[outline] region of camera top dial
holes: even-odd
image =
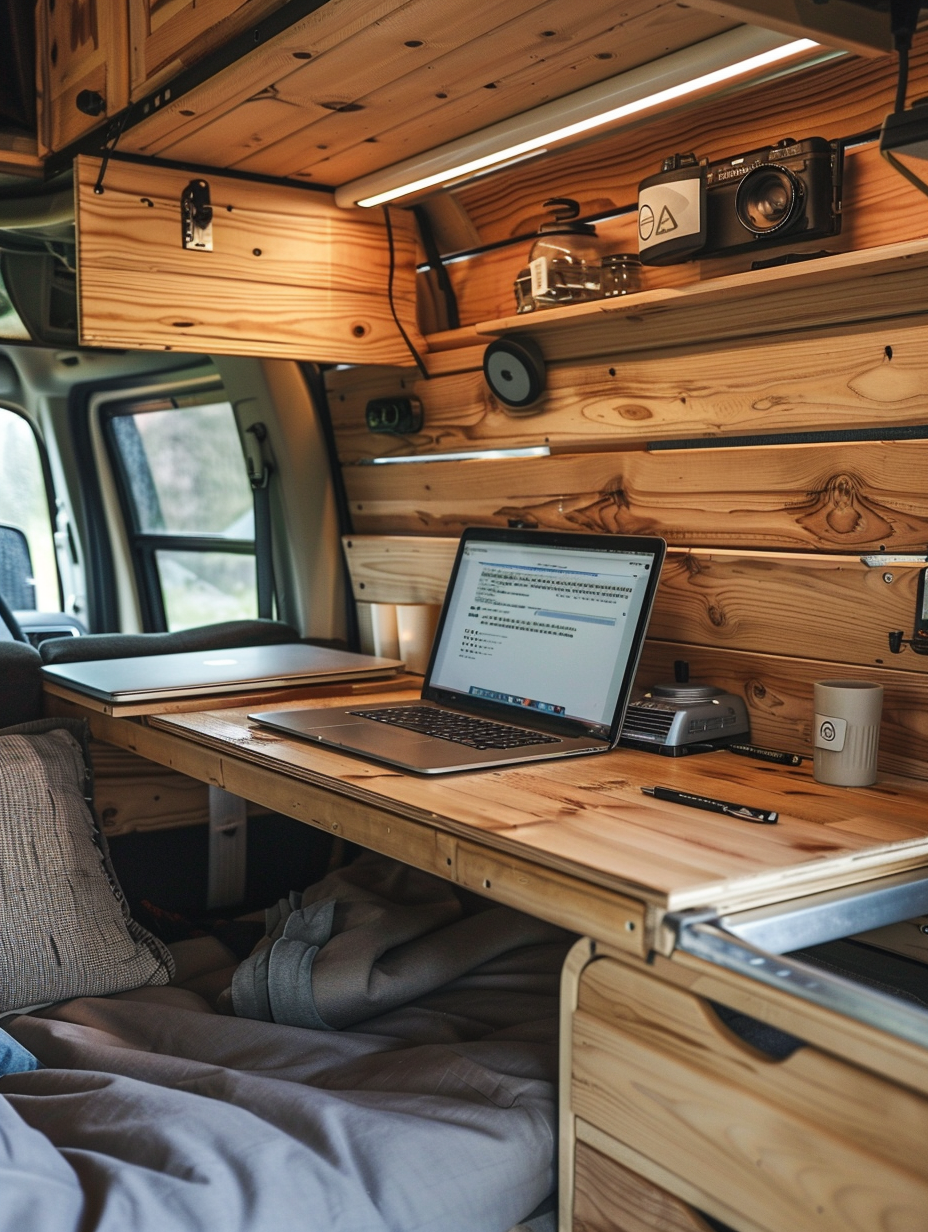
[[[739,184],[736,199],[736,213],[741,224],[754,235],[765,236],[786,228],[803,213],[804,191],[802,183],[788,168],[775,164],[767,164],[750,171]]]

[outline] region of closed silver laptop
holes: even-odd
[[[393,676],[404,666],[400,661],[296,643],[290,644],[164,654],[44,666],[44,677],[72,689],[110,703],[131,703],[206,695],[253,691],[257,689],[363,679],[375,679]]]
[[[419,773],[435,774],[607,751],[617,745],[667,545],[659,538],[471,528],[462,535],[419,702],[258,712],[248,716],[270,728]]]

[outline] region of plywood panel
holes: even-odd
[[[607,532],[661,534],[674,546],[762,547],[858,553],[882,549],[920,551],[928,538],[928,510],[923,499],[928,443],[899,441],[820,445],[566,455],[538,458],[345,467],[344,474],[355,529],[360,533],[458,534],[466,524],[519,525]]]
[[[588,362],[564,360],[548,365],[547,387],[533,416],[511,416],[489,391],[481,369],[423,381],[414,373],[386,369],[331,373],[329,402],[340,460],[352,463],[373,457],[529,446],[545,442],[560,451],[582,448],[622,449],[656,440],[877,427],[925,423],[928,398],[928,335],[920,318],[879,325],[784,336],[736,345],[708,344],[703,348],[628,355]],[[370,433],[363,412],[369,398],[395,395],[416,396],[423,406],[423,431],[409,436]]]
[[[192,173],[110,161],[102,196],[93,191],[99,160],[81,157],[78,162],[78,243],[81,340],[84,344],[194,350],[210,353],[271,355],[334,362],[408,363],[409,352],[393,319],[387,295],[389,254],[382,213],[337,210],[327,194],[208,175],[213,213],[213,252],[184,250],[181,243],[180,197]],[[409,332],[416,339],[413,220],[398,214],[394,222],[396,245],[395,305]]]

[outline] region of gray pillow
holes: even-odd
[[[82,996],[103,995],[149,984],[166,984],[173,973],[173,961],[165,946],[132,919],[111,864],[105,841],[91,810],[92,780],[85,725],[75,720],[43,720],[0,731],[0,1014]]]

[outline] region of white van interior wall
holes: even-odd
[[[66,611],[87,622],[89,614],[87,579],[87,544],[91,541],[86,523],[86,508],[83,492],[88,477],[82,474],[71,433],[68,406],[69,396],[74,386],[137,376],[140,385],[154,380],[153,374],[191,362],[191,356],[176,354],[155,354],[57,350],[43,347],[10,345],[2,347],[2,353],[15,366],[20,382],[20,395],[16,400],[37,424],[47,450],[56,501],[63,502],[71,533],[71,541],[57,554]]]
[[[235,412],[241,432],[257,421],[266,424],[277,474],[272,491],[272,515],[275,525],[275,575],[281,602],[280,616],[308,637],[333,638],[345,636],[345,602],[337,518],[323,435],[305,382],[296,361],[219,356],[213,358]]]

